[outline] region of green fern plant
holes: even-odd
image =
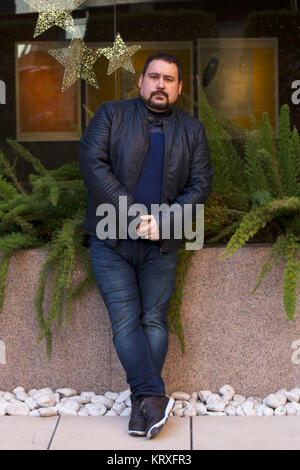
[[[249,211],[241,218],[220,258],[226,259],[234,253],[261,230],[271,224],[277,228],[277,235],[269,254],[262,265],[253,294],[280,259],[285,259],[285,269],[283,277],[283,301],[287,318],[293,319],[296,312],[296,291],[300,268],[299,256],[300,242],[300,142],[298,133],[296,129],[290,130],[289,105],[283,105],[280,110],[279,133],[277,140],[272,130],[267,113],[263,113],[261,125],[258,132],[254,136],[248,133],[246,137],[245,146],[246,161],[244,171],[246,183],[246,192],[249,202]]]
[[[36,316],[41,332],[38,341],[45,339],[47,357],[50,358],[52,350],[52,328],[56,319],[59,330],[65,321],[67,325],[72,317],[73,307],[73,300],[91,287],[96,285],[84,241],[85,234],[81,225],[85,214],[86,191],[77,162],[65,165],[56,170],[47,170],[40,161],[19,143],[12,139],[7,139],[7,143],[13,150],[18,158],[22,158],[31,164],[35,172],[28,176],[32,191],[25,191],[22,185],[18,180],[15,171],[15,162],[12,166],[2,151],[0,154],[0,211],[1,215],[0,230],[0,251],[2,255],[0,262],[0,311],[2,311],[6,282],[7,270],[12,256],[15,250],[34,247],[48,252],[40,274],[35,300]],[[82,261],[86,269],[86,276],[77,286],[73,287],[73,274],[77,258]],[[51,296],[48,314],[44,308],[44,299],[46,282],[53,270],[54,274],[51,286]]]

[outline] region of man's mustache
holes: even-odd
[[[158,91],[156,92],[152,92],[151,97],[156,95],[160,95],[159,94],[163,95],[168,98],[168,96],[166,92],[162,91]]]

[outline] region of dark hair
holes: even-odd
[[[178,59],[178,58],[171,54],[166,52],[159,52],[152,55],[146,60],[142,74],[144,76],[149,65],[153,60],[163,60],[169,63],[173,63],[177,66],[178,74],[178,81],[179,83],[182,79],[182,70],[181,65]]]

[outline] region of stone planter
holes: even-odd
[[[250,295],[261,265],[270,247],[266,245],[250,245],[241,249],[225,262],[218,259],[224,247],[205,247],[195,253],[186,279],[181,313],[183,321],[186,341],[186,353],[182,356],[179,341],[175,335],[170,334],[169,349],[163,373],[168,394],[176,390],[188,391],[207,390],[217,391],[225,382],[234,387],[236,392],[249,396],[264,396],[279,389],[300,386],[300,345],[295,351],[295,342],[300,340],[300,309],[298,305],[295,320],[290,321],[286,318],[282,301],[282,283],[283,263],[279,264],[264,282],[254,296]],[[57,388],[66,386],[75,388],[79,391],[90,390],[100,393],[110,390],[119,391],[128,387],[123,370],[114,350],[109,319],[104,303],[97,289],[91,290],[74,303],[74,317],[69,327],[63,326],[59,332],[55,331],[53,339],[53,351],[51,360],[47,362],[44,342],[37,344],[36,340],[40,332],[35,318],[34,299],[38,276],[47,252],[30,249],[16,252],[9,267],[3,312],[0,318],[0,389],[9,390],[20,384],[26,389],[47,387]],[[83,268],[79,263],[76,268],[75,283],[83,277]],[[47,309],[49,297],[49,288],[44,302]]]

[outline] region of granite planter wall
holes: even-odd
[[[227,383],[233,386],[236,392],[249,396],[264,396],[280,388],[300,386],[300,346],[294,349],[297,339],[300,345],[300,307],[294,320],[290,321],[286,318],[282,302],[282,283],[283,263],[279,264],[256,292],[255,296],[250,295],[263,260],[266,256],[270,247],[266,245],[250,245],[241,249],[225,262],[218,259],[224,247],[205,247],[194,254],[185,284],[181,314],[183,320],[187,347],[183,357],[177,336],[170,334],[169,350],[163,372],[168,394],[176,390],[192,391],[203,390],[217,391],[219,387]],[[37,344],[39,329],[35,318],[34,299],[38,276],[46,253],[32,249],[15,252],[9,267],[3,312],[0,318],[0,390],[9,390],[20,384],[27,389],[50,386],[54,389],[66,386],[75,388],[79,391],[90,390],[100,393],[110,390],[119,391],[128,387],[123,370],[115,353],[106,308],[98,291],[94,288],[75,302],[72,324],[54,333],[52,358],[48,364],[46,357],[44,342]],[[76,270],[75,283],[83,277],[83,267],[78,263]],[[46,309],[49,296],[49,289],[46,296]]]

